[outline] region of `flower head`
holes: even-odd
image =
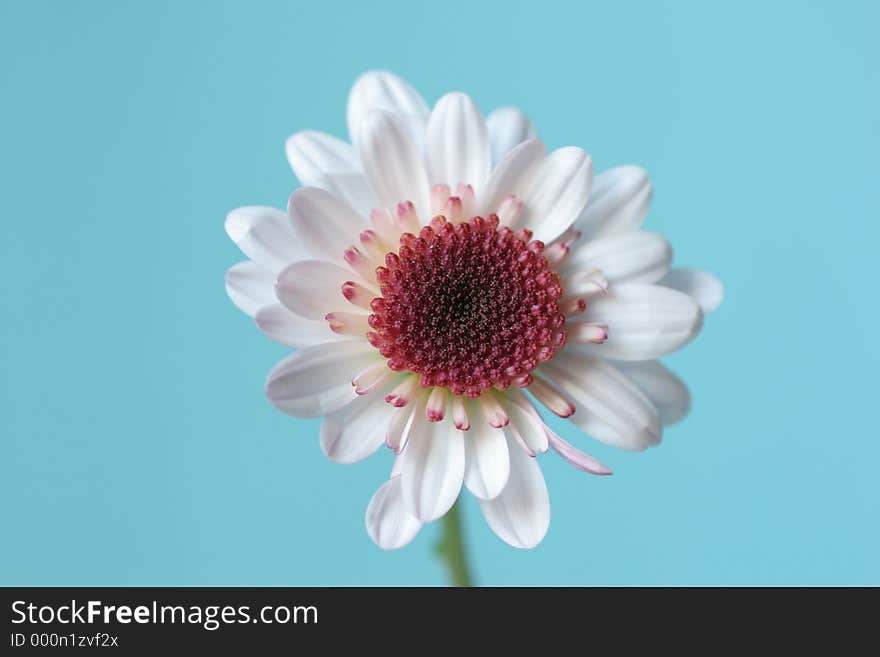
[[[228,214],[226,231],[250,259],[227,271],[228,295],[272,339],[297,349],[270,372],[265,392],[276,408],[297,417],[323,417],[319,443],[329,458],[345,464],[364,459],[385,444],[397,454],[391,475],[372,498],[365,517],[369,534],[384,549],[408,544],[423,524],[445,515],[465,485],[478,499],[489,526],[505,541],[520,548],[537,546],[549,527],[549,498],[536,455],[551,449],[583,471],[603,475],[611,470],[550,431],[535,406],[567,419],[596,439],[626,450],[641,450],[660,442],[662,426],[680,420],[690,407],[687,387],[655,359],[687,344],[701,329],[703,316],[721,303],[721,286],[711,275],[695,270],[671,269],[671,248],[661,235],[640,230],[651,202],[651,183],[643,169],[625,165],[594,176],[591,158],[583,149],[568,146],[548,153],[525,114],[509,108],[494,111],[486,121],[468,95],[448,93],[430,110],[416,90],[388,72],[367,72],[354,84],[347,109],[352,144],[312,130],[295,134],[287,142],[287,156],[302,186],[290,196],[287,212],[265,207],[242,207]]]

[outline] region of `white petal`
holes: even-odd
[[[510,458],[510,478],[500,495],[490,500],[480,500],[480,507],[488,524],[499,537],[511,546],[521,548],[532,548],[539,544],[546,534],[549,527],[550,515],[550,506],[549,497],[544,479],[536,460],[530,457],[514,444],[509,446]]]
[[[226,272],[225,283],[227,294],[235,305],[248,315],[253,316],[263,307],[277,302],[274,287],[275,276],[271,272],[250,261],[244,261],[233,266]]]
[[[395,476],[381,486],[372,498],[368,506],[365,519],[367,531],[371,539],[381,548],[387,550],[397,549],[405,546],[417,535],[422,525],[407,509],[403,502],[401,493],[400,476]]]
[[[638,362],[619,362],[615,365],[633,381],[649,398],[657,410],[661,421],[663,425],[670,425],[683,419],[689,413],[691,402],[690,395],[686,384],[676,375],[658,361],[642,361]]]
[[[322,321],[329,312],[349,307],[341,292],[342,284],[356,276],[352,272],[329,262],[318,260],[302,260],[291,265],[279,274],[276,285],[276,294],[279,301],[292,311],[306,318]]]
[[[582,211],[590,194],[593,172],[592,160],[585,150],[575,147],[565,147],[556,150],[547,156],[535,174],[528,192],[523,196],[524,208],[518,224],[533,231],[534,239],[549,243],[568,229]]]
[[[704,313],[711,313],[721,304],[724,294],[723,285],[717,278],[705,271],[694,269],[677,268],[670,271],[659,281],[659,285],[676,289],[689,295],[699,303]]]
[[[363,173],[333,174],[317,177],[312,185],[330,192],[347,203],[360,215],[364,217],[368,216],[372,209],[378,205],[374,195]]]
[[[396,208],[399,202],[409,201],[413,203],[423,223],[429,215],[429,184],[420,153],[401,120],[388,112],[374,111],[364,117],[360,124],[358,144],[365,176],[374,192],[379,203],[387,208]]]
[[[615,447],[630,450],[641,450],[658,443],[661,437],[661,426],[657,412],[648,398],[636,385],[613,365],[599,358],[591,357],[572,349],[566,349],[564,355],[541,366],[541,373],[549,376],[550,380],[566,394],[576,406],[576,412],[568,419],[584,432],[599,440]]]
[[[540,168],[545,158],[546,149],[542,141],[538,139],[533,139],[522,143],[510,151],[497,165],[492,172],[479,198],[478,213],[485,215],[497,211],[506,198],[512,195],[521,197],[527,193],[536,173]]]
[[[650,178],[645,170],[636,166],[621,166],[602,172],[596,176],[588,204],[573,227],[590,237],[620,233],[638,229],[644,221],[650,208],[652,189]]]
[[[491,154],[488,131],[484,120],[474,101],[466,94],[455,92],[444,95],[437,103],[428,121],[425,143],[426,160],[430,185],[445,184],[454,189],[458,183],[470,184],[478,194],[488,177],[491,167]]]
[[[387,430],[395,409],[384,401],[384,395],[378,391],[367,395],[359,396],[342,408],[327,415],[322,422],[320,434],[320,444],[323,452],[332,461],[345,464],[357,462],[371,455],[384,443]]]
[[[407,444],[413,428],[417,422],[420,422],[423,415],[425,398],[422,394],[419,399],[405,406],[394,409],[393,414],[386,433],[386,445],[397,454],[401,453]]]
[[[443,516],[451,507],[457,498],[461,488],[465,465],[465,453],[463,433],[453,427],[449,419],[439,422],[431,422],[419,417],[402,455],[401,476],[403,499],[410,512],[423,522],[428,522]]]
[[[564,262],[565,272],[600,269],[608,281],[620,283],[627,282],[637,282],[652,283],[661,278],[669,269],[672,259],[672,249],[666,239],[658,233],[641,231],[634,231],[575,243],[569,256]]]
[[[352,145],[328,134],[310,130],[297,133],[289,137],[286,143],[286,153],[291,166],[302,186],[313,186],[319,178],[328,174],[347,173],[359,173],[360,165],[357,153]]]
[[[601,475],[609,475],[613,472],[606,466],[590,455],[578,449],[547,428],[547,433],[550,445],[554,450],[568,462],[581,470],[592,474]]]
[[[344,253],[346,248],[351,244],[357,242],[360,232],[367,228],[367,222],[348,204],[330,192],[315,187],[303,187],[292,193],[288,203],[288,211],[293,232],[309,254],[310,258],[324,260],[345,266]]]
[[[607,296],[598,295],[590,300],[582,317],[584,321],[608,325],[608,339],[600,345],[585,345],[577,347],[592,354],[612,359],[632,361],[653,359],[677,350],[698,334],[702,326],[703,315],[697,303],[689,296],[681,292],[657,285],[629,284],[619,284],[610,286]]]
[[[258,206],[236,208],[228,214],[225,223],[226,232],[244,254],[262,267],[276,273],[295,260],[305,257],[306,253],[297,241],[286,213],[275,208]]]
[[[280,303],[274,302],[259,309],[254,316],[257,324],[261,331],[269,338],[284,345],[295,348],[301,348],[323,343],[342,340],[346,338],[335,333],[329,328],[327,321],[307,319],[290,311]]]
[[[507,440],[505,438],[504,430],[491,427],[488,423],[479,418],[474,423],[470,430],[466,432],[464,437],[466,456],[465,483],[472,494],[481,499],[490,499],[496,497],[504,488],[508,480],[510,468]],[[478,412],[475,408],[473,415],[478,418]]]
[[[537,133],[530,119],[521,110],[511,107],[503,107],[494,111],[487,117],[486,121],[491,143],[493,162],[498,163],[511,150],[520,143],[536,137]]]
[[[367,71],[356,80],[349,95],[347,113],[348,129],[353,141],[357,140],[360,124],[364,117],[374,110],[386,110],[398,116],[417,139],[421,139],[429,112],[429,108],[418,92],[401,78],[387,71]]]
[[[548,448],[548,439],[544,428],[544,424],[533,405],[519,390],[511,388],[506,392],[498,395],[504,406],[509,418],[508,431],[516,432],[530,455],[546,452]]]
[[[354,399],[356,394],[351,383],[352,377],[371,363],[381,359],[377,351],[365,341],[325,343],[301,349],[282,360],[269,374],[266,385],[266,394],[272,404],[281,411],[296,417],[317,417],[339,409]]]

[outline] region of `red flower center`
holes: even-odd
[[[532,381],[530,373],[539,363],[550,359],[565,342],[564,321],[558,302],[563,292],[559,277],[543,256],[544,244],[531,239],[531,232],[498,227],[498,217],[490,215],[454,225],[438,216],[416,236],[406,233],[401,236],[399,252],[386,255],[386,266],[376,269],[382,297],[373,300],[368,339],[387,358],[390,369],[417,373],[422,387],[448,387],[452,393],[475,397],[488,388],[506,389],[509,385],[526,386]]]

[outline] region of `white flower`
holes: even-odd
[[[384,549],[405,546],[424,524],[445,515],[465,485],[478,499],[487,523],[509,545],[526,548],[539,544],[548,529],[551,506],[536,455],[552,448],[576,467],[595,474],[611,474],[608,468],[551,432],[535,409],[536,401],[600,441],[627,450],[642,450],[660,442],[662,425],[680,420],[689,410],[687,387],[655,359],[686,345],[701,329],[703,315],[721,303],[721,286],[709,273],[671,268],[671,247],[661,235],[641,230],[653,193],[646,171],[634,166],[615,167],[593,178],[592,158],[579,147],[564,147],[548,153],[526,116],[516,109],[498,109],[485,120],[471,98],[461,93],[448,93],[431,109],[411,86],[388,72],[367,72],[356,81],[348,102],[348,125],[353,145],[321,132],[299,132],[287,140],[287,156],[302,186],[290,196],[287,212],[267,207],[243,207],[229,213],[225,229],[249,259],[230,268],[225,279],[229,296],[272,339],[297,349],[270,372],[265,392],[275,407],[295,417],[323,417],[319,443],[329,459],[346,464],[366,458],[384,443],[398,454],[390,478],[376,492],[366,512],[367,533]]]

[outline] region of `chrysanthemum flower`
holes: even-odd
[[[327,457],[342,464],[360,461],[385,445],[397,454],[391,474],[370,501],[365,517],[369,535],[381,548],[399,548],[452,507],[464,484],[477,499],[489,526],[508,544],[525,549],[539,544],[549,527],[549,495],[536,457],[550,448],[579,469],[602,476],[611,470],[549,430],[535,405],[571,421],[587,435],[624,450],[642,450],[660,442],[662,426],[683,418],[689,408],[688,388],[656,359],[687,344],[701,330],[703,315],[721,302],[721,286],[711,275],[696,270],[670,269],[672,250],[662,235],[641,230],[653,191],[646,171],[636,166],[616,167],[594,177],[591,157],[580,147],[564,147],[548,153],[523,112],[505,107],[484,119],[471,98],[461,93],[448,93],[431,109],[410,85],[388,72],[367,72],[355,82],[347,105],[351,144],[318,131],[297,132],[286,142],[287,157],[302,186],[290,196],[287,211],[266,207],[243,207],[229,213],[225,230],[249,259],[230,268],[225,279],[229,296],[272,339],[297,349],[270,372],[265,393],[276,408],[295,417],[323,417],[319,442]]]

